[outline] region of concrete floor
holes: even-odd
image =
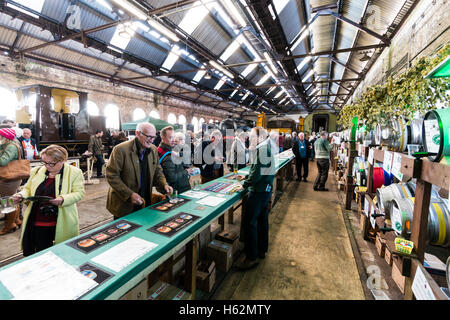
[[[269,216],[270,229],[269,251],[265,258],[255,269],[244,272],[239,271],[234,267],[225,275],[218,274],[215,288],[210,294],[197,296],[201,298],[222,300],[235,299],[287,299],[291,300],[312,299],[334,299],[338,300],[359,299],[372,299],[375,294],[377,298],[402,299],[402,295],[390,276],[391,269],[377,254],[374,244],[362,239],[359,227],[359,215],[355,208],[351,211],[343,210],[342,200],[345,194],[338,191],[335,176],[330,172],[327,184],[330,192],[315,192],[312,188],[317,171],[315,162],[310,162],[309,182],[288,181],[283,193],[278,193],[276,203]],[[105,179],[100,179],[99,184],[86,185],[86,196],[78,205],[80,228],[80,233],[86,232],[93,228],[112,220],[112,216],[106,209],[106,194],[108,186]],[[0,267],[22,257],[19,247],[20,230],[1,237],[0,256]],[[234,225],[227,225],[231,229],[240,227],[240,210],[236,210]],[[368,287],[368,279],[376,284]],[[0,221],[0,229],[4,222]]]
[[[339,202],[335,178],[330,174],[327,184],[329,192],[313,192],[313,184],[317,171],[315,162],[310,162],[310,169],[309,182],[301,182],[291,181],[272,210],[269,219],[269,250],[264,260],[254,269],[244,272],[239,271],[234,267],[211,298],[216,299],[238,299],[313,300],[322,299],[345,300],[362,300],[366,299]]]

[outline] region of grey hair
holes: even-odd
[[[143,122],[139,123],[136,127],[136,131],[143,131],[144,128],[148,126],[154,127],[152,128],[155,129],[156,132],[156,129],[154,125],[148,122]]]

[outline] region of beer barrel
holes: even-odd
[[[375,140],[376,144],[381,145],[385,145],[389,147],[392,151],[402,152],[406,150],[408,142],[408,127],[403,117],[398,119],[394,119],[390,121],[385,125],[378,124],[375,129]]]
[[[450,108],[446,108],[444,109],[434,110],[427,112],[424,118],[422,132],[423,140],[423,144],[425,152],[433,153],[437,154],[427,157],[434,162],[440,162],[443,156],[450,156]]]
[[[427,231],[428,239],[430,244],[446,247],[450,246],[450,215],[446,203],[437,199],[431,199],[430,201]],[[392,227],[397,235],[405,236],[411,233],[411,224],[413,219],[414,205],[414,198],[408,198],[404,199],[396,199],[392,200],[391,217]]]
[[[409,131],[408,144],[422,145],[423,143],[422,132],[423,134],[423,118],[418,118],[411,121],[409,127]]]
[[[379,209],[381,213],[386,215],[388,218],[390,215],[390,209],[391,201],[395,199],[402,199],[407,198],[414,197],[415,193],[407,183],[400,183],[394,184],[386,187],[378,188],[376,192],[377,196],[377,204]]]

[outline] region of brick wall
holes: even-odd
[[[167,97],[159,98],[160,104],[155,108],[153,93],[144,90],[123,85],[117,86],[99,77],[94,76],[71,70],[27,59],[27,80],[19,79],[15,69],[15,64],[8,56],[0,55],[0,87],[11,90],[18,87],[36,84],[42,85],[76,90],[88,93],[88,100],[94,102],[98,107],[101,115],[107,105],[114,104],[120,108],[121,122],[127,122],[132,121],[133,111],[137,108],[141,108],[147,115],[153,110],[158,111],[161,119],[167,121],[168,114],[173,112],[176,116],[183,115],[187,118],[187,123],[191,123],[192,118],[195,116],[199,119],[203,117],[207,123],[211,119],[220,121],[228,116],[227,112],[202,105]]]

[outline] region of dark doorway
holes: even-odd
[[[329,119],[329,115],[327,114],[318,114],[313,116],[313,130],[314,132],[318,132],[322,130],[324,130],[328,132]]]

